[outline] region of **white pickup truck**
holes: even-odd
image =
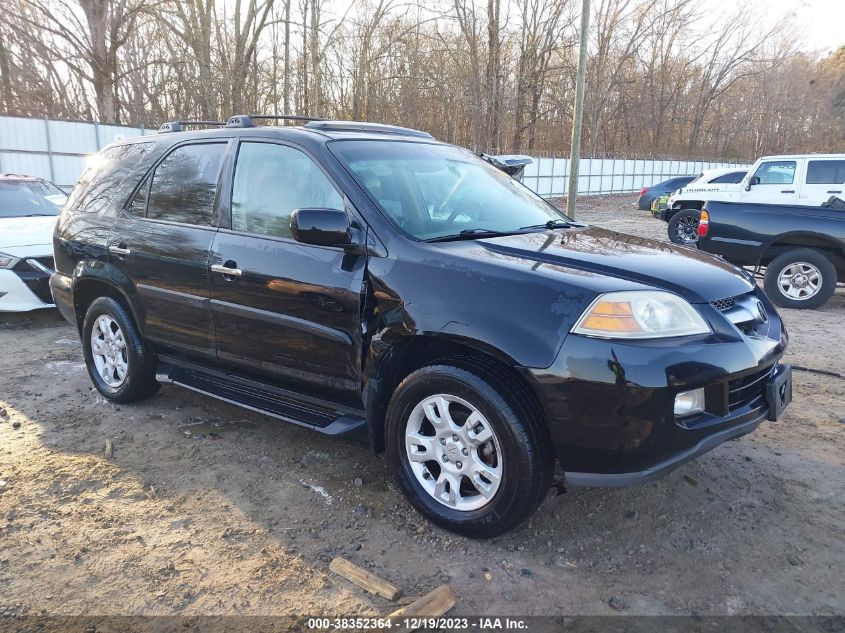
[[[796,155],[769,156],[758,159],[738,184],[719,187],[718,190],[709,190],[706,186],[694,187],[695,183],[673,194],[667,202],[666,218],[669,222],[668,232],[670,240],[676,243],[694,243],[697,239],[697,229],[700,210],[705,202],[718,201],[809,206],[819,206],[834,196],[842,197],[845,190],[845,154],[809,154]]]

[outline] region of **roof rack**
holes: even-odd
[[[390,134],[431,139],[432,135],[426,132],[414,129],[384,124],[376,123],[349,121],[327,121],[323,120],[306,123],[305,127],[319,131],[338,132],[361,132]]]
[[[325,119],[315,117],[296,115],[273,115],[251,114],[249,115],[237,115],[230,117],[225,125],[228,128],[246,128],[255,127],[253,119],[269,120],[298,121],[310,122],[319,121],[324,121]]]
[[[225,126],[224,122],[220,121],[192,120],[174,120],[161,125],[158,131],[159,133],[182,132],[185,126]]]

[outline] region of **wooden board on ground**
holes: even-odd
[[[443,584],[413,602],[391,613],[389,617],[394,619],[394,624],[397,618],[413,618],[440,617],[450,610],[455,604],[455,597],[450,587]],[[398,628],[392,629],[392,633],[405,633],[414,629],[403,627],[400,621]]]
[[[352,582],[368,592],[381,596],[390,600],[394,600],[399,597],[401,590],[387,581],[345,559],[340,557],[335,557],[331,562],[329,568],[334,572]]]

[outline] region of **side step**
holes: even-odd
[[[348,435],[365,428],[365,412],[326,401],[311,398],[256,381],[160,356],[156,377],[159,382],[175,384],[235,405],[267,415],[332,436]]]

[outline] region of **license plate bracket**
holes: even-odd
[[[768,420],[772,421],[776,421],[780,418],[792,399],[792,367],[788,365],[779,365],[773,377],[767,382],[766,389],[766,397],[769,409]]]

